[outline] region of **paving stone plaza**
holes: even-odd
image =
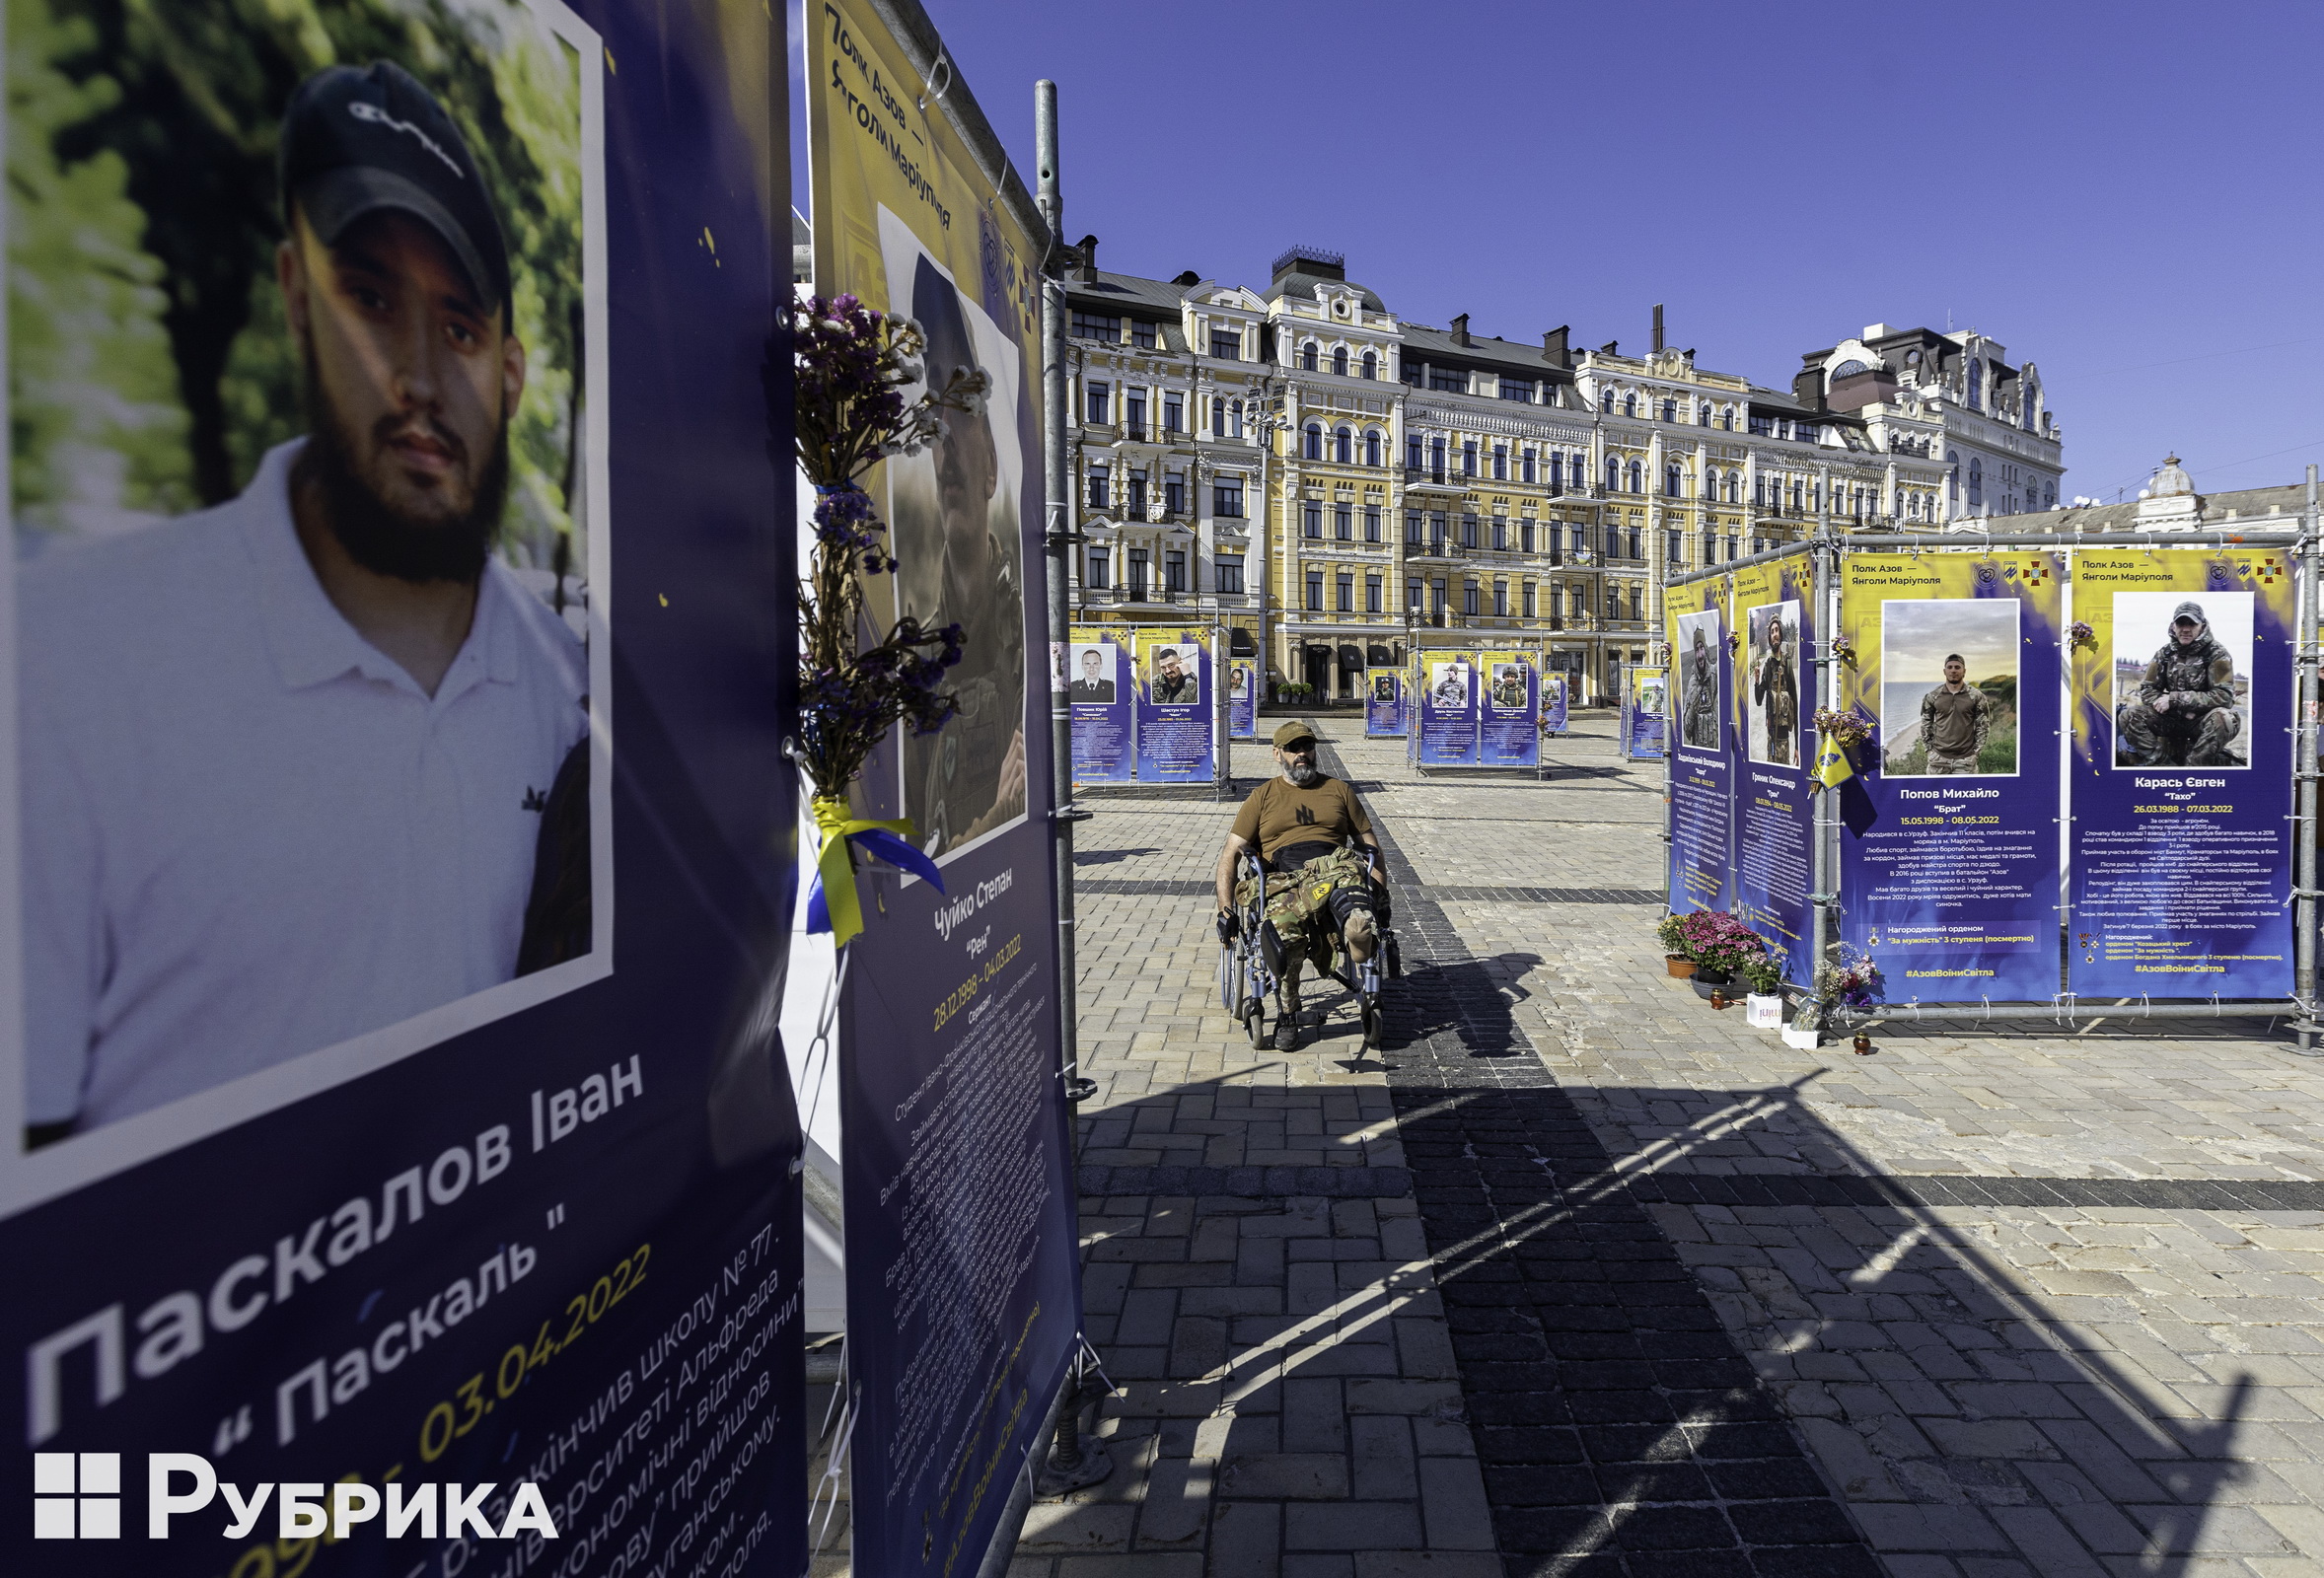
[[[1255,1048],[1218,1003],[1209,877],[1233,811],[1197,790],[1109,791],[1077,833],[1081,1056],[1100,1093],[1081,1107],[1081,1212],[1090,1334],[1117,1389],[1097,1413],[1117,1470],[1102,1485],[1033,1506],[1013,1578],[1571,1574],[1940,1578],[2324,1575],[2324,1075],[2268,1023],[1961,1031],[1878,1027],[1869,1057],[1840,1041],[1798,1052],[1666,976],[1652,927],[1660,912],[1660,764],[1621,761],[1603,714],[1550,748],[1550,781],[1419,775],[1346,714],[1319,721],[1325,768],[1353,779],[1385,834],[1406,978],[1392,984],[1385,1048],[1366,1054],[1345,993],[1308,982],[1311,1024],[1294,1051]],[[1239,746],[1243,789],[1270,770],[1265,747]]]

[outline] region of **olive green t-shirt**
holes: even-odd
[[[1370,821],[1352,788],[1344,781],[1325,775],[1303,790],[1279,775],[1262,784],[1244,803],[1233,825],[1232,833],[1257,844],[1263,858],[1272,865],[1281,849],[1305,843],[1337,846],[1349,838],[1371,832]]]

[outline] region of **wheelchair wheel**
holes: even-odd
[[[1384,1011],[1376,998],[1367,996],[1359,999],[1362,1038],[1361,1044],[1365,1050],[1379,1050],[1384,1043]]]
[[[1255,1047],[1266,1047],[1269,1043],[1265,1005],[1262,999],[1252,998],[1244,1006],[1242,1016],[1251,1043]]]

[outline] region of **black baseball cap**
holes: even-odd
[[[287,223],[292,202],[326,246],[334,246],[356,221],[382,209],[405,212],[436,231],[461,264],[487,312],[502,308],[510,299],[510,271],[504,236],[478,167],[457,126],[431,94],[404,69],[384,60],[365,67],[333,66],[309,77],[294,93],[285,113],[279,147],[279,174]]]

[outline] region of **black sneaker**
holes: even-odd
[[[1296,1049],[1297,1034],[1296,1014],[1279,1017],[1272,1031],[1272,1044],[1275,1049],[1286,1050]]]

